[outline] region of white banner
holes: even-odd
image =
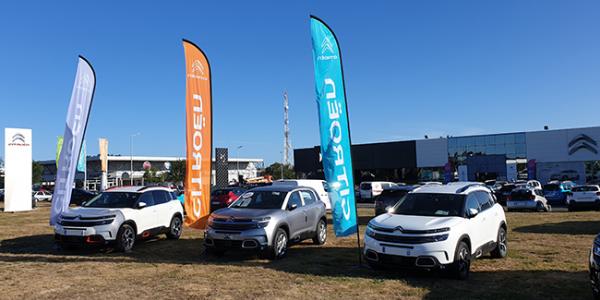
[[[52,203],[52,208],[50,218],[50,225],[54,225],[59,215],[68,209],[78,160],[80,153],[90,111],[95,87],[95,74],[93,68],[86,59],[80,56],[74,85],[67,115],[63,144],[60,154]]]
[[[32,133],[31,129],[5,128],[5,188],[4,211],[9,212],[32,210]]]

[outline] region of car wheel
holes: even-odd
[[[284,257],[287,252],[288,242],[288,236],[286,232],[286,231],[281,228],[279,228],[276,232],[272,247],[270,247],[270,257],[273,259],[278,259]]]
[[[179,239],[182,233],[182,220],[180,216],[176,215],[172,219],[170,223],[169,231],[166,234],[167,238],[170,239]]]
[[[127,224],[123,224],[120,228],[117,234],[117,248],[119,251],[126,252],[130,252],[132,249],[135,243],[136,238],[136,234],[135,231],[131,225]]]
[[[456,278],[454,279],[464,280],[468,278],[470,270],[471,256],[469,247],[464,241],[460,241],[457,246],[454,257],[454,261],[452,264],[450,269],[452,277]]]
[[[503,258],[507,256],[508,247],[507,242],[507,234],[506,230],[502,227],[500,227],[498,231],[497,241],[496,246],[492,252],[491,251],[491,256],[495,258]]]
[[[568,204],[567,207],[568,211],[570,212],[574,211],[574,208],[572,204]]]
[[[537,202],[536,207],[537,212],[541,212],[545,211],[545,208],[543,203],[541,202]]]
[[[313,243],[317,245],[324,245],[327,239],[327,226],[325,221],[324,220],[320,220],[317,225],[315,236],[314,238],[313,236]]]

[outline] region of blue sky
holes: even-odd
[[[89,154],[98,154],[98,137],[108,137],[110,154],[129,154],[129,134],[141,132],[134,142],[134,155],[184,155],[184,60],[181,38],[191,39],[208,54],[213,71],[214,142],[216,147],[243,147],[239,156],[264,158],[267,163],[281,160],[283,128],[282,94],[285,89],[289,94],[292,143],[295,148],[314,146],[319,142],[308,14],[315,14],[328,22],[338,36],[342,51],[353,143],[359,143],[438,136],[538,130],[545,125],[558,128],[600,125],[600,1],[175,1],[41,1],[23,1],[0,4],[0,127],[24,127],[33,129],[33,157],[38,160],[54,158],[56,136],[63,134],[67,107],[76,69],[77,55],[82,54],[92,62],[97,74],[97,89],[86,136]]]

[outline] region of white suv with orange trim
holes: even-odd
[[[137,239],[150,237],[164,233],[170,239],[178,239],[182,233],[183,211],[181,204],[174,196],[170,189],[162,187],[146,187],[134,186],[132,187],[122,187],[110,189],[83,203],[81,207],[71,209],[61,214],[57,223],[54,228],[55,234],[55,241],[61,246],[84,245],[100,245],[113,244],[119,251],[130,252]]]

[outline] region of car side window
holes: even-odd
[[[480,208],[478,200],[476,196],[476,193],[472,193],[468,195],[466,199],[465,212],[466,214],[472,208],[478,210],[476,211],[480,211]]]
[[[169,201],[169,197],[165,191],[159,190],[154,190],[156,191],[151,191],[154,201],[155,206],[156,205],[163,204]]]
[[[301,191],[300,192],[305,205],[309,205],[315,203],[316,201],[315,195],[311,191],[305,190]]]
[[[479,191],[474,193],[476,195],[479,205],[480,206],[482,211],[492,207],[492,203],[493,201],[488,193]]]
[[[303,206],[303,205],[300,194],[296,191],[297,192],[293,192],[289,197],[287,206],[288,210],[290,208],[295,204],[298,208]]]
[[[152,196],[152,192],[145,192],[140,197],[138,202],[142,202],[146,203],[146,206],[152,206],[155,204],[153,194]]]

